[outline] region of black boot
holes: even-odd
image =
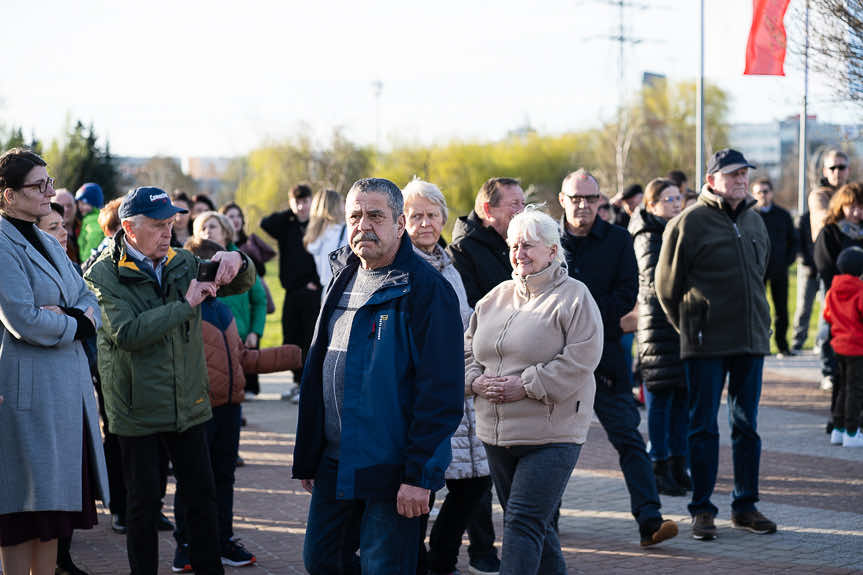
[[[669,461],[672,476],[678,485],[688,491],[692,491],[692,486],[691,479],[686,466],[686,456],[672,456]]]
[[[670,468],[668,460],[662,460],[653,462],[653,467],[656,483],[658,493],[663,495],[676,496],[682,496],[686,494],[686,490],[677,483],[671,474]]]

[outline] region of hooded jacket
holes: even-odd
[[[761,217],[750,208],[756,203],[751,197],[745,198],[733,214],[724,200],[705,185],[696,203],[668,222],[665,231],[655,274],[656,293],[669,321],[680,332],[681,358],[723,357],[743,354],[764,355],[769,354],[770,314],[763,283],[770,246],[766,228]]]
[[[513,402],[493,404],[481,396],[475,396],[477,434],[484,443],[497,446],[538,445],[560,442],[584,443],[591,420],[596,386],[594,374],[602,353],[603,338],[602,319],[598,308],[584,283],[568,277],[566,270],[555,262],[542,271],[523,277],[513,273],[513,279],[502,283],[478,302],[464,339],[465,373],[464,387],[466,396],[473,396],[472,384],[483,372],[493,376],[521,376],[527,397]]]
[[[662,235],[666,225],[666,220],[648,212],[641,207],[634,212],[630,221],[629,231],[633,238],[634,248],[639,270],[637,346],[642,379],[648,390],[654,392],[686,387],[685,367],[680,357],[680,339],[678,334],[668,321],[656,294],[655,285],[655,271],[662,243]]]
[[[96,262],[86,272],[85,279],[98,298],[102,316],[102,324],[98,331],[98,359],[105,405],[111,432],[121,436],[142,436],[162,432],[181,432],[210,419],[211,415],[201,324],[201,306],[191,307],[184,297],[189,285],[196,276],[199,259],[186,250],[168,250],[161,287],[152,274],[139,268],[135,260],[127,255],[122,228]],[[237,274],[233,281],[219,290],[219,296],[241,293],[249,289],[255,280],[254,266],[248,256],[242,256],[247,262],[246,269]]]
[[[513,270],[509,260],[509,249],[505,239],[491,227],[486,227],[474,210],[467,216],[459,217],[454,225],[452,241],[447,250],[462,279],[470,306],[475,308],[476,302],[500,283],[509,279]]]
[[[404,233],[387,279],[355,313],[347,349],[339,457],[335,496],[339,499],[394,499],[402,482],[434,491],[444,485],[444,473],[451,459],[450,439],[463,416],[464,378],[462,326],[456,294],[444,277],[415,254],[408,235]],[[292,476],[299,479],[314,479],[326,446],[322,367],[328,344],[328,323],[341,295],[361,262],[347,245],[329,255],[334,276],[325,297],[303,373]]]
[[[209,298],[201,304],[202,318],[202,333],[209,384],[209,393],[211,406],[216,407],[227,404],[236,404],[243,401],[246,381],[244,373],[269,373],[301,368],[302,364],[300,347],[293,345],[287,345],[257,350],[246,348],[238,331],[236,321],[229,306],[218,299]]]
[[[831,325],[831,346],[837,354],[848,356],[863,356],[863,279],[847,274],[836,275],[832,285],[825,298],[825,308],[822,317]]]

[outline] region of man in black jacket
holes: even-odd
[[[474,307],[477,301],[497,285],[511,277],[512,269],[509,259],[509,250],[505,238],[510,219],[524,209],[525,197],[518,179],[498,177],[490,179],[483,184],[476,199],[474,209],[469,215],[458,218],[453,229],[453,240],[447,251],[462,279],[470,306]]]
[[[789,350],[787,337],[788,325],[788,269],[793,262],[796,254],[796,242],[794,224],[789,212],[774,203],[774,192],[770,178],[760,178],[752,184],[752,193],[757,203],[755,207],[763,219],[767,230],[771,245],[764,285],[769,285],[774,305],[774,339],[780,355],[794,354]]]
[[[278,241],[279,261],[279,280],[285,291],[282,315],[283,344],[294,344],[302,348],[304,358],[307,356],[321,302],[321,287],[313,257],[306,251],[302,241],[308,223],[312,196],[310,187],[301,183],[290,190],[289,197],[290,209],[269,215],[261,221],[261,228]],[[302,368],[293,372],[295,383],[301,382]],[[292,398],[296,402],[296,392]]]
[[[519,180],[513,178],[495,177],[486,181],[479,191],[475,203],[475,209],[469,215],[458,218],[453,229],[453,240],[447,250],[462,280],[470,306],[474,307],[479,299],[500,283],[511,278],[512,268],[509,262],[509,249],[505,239],[508,226],[512,217],[523,210],[525,199]],[[494,547],[495,533],[491,518],[491,488],[483,494],[477,511],[471,517],[468,524],[470,569],[472,573],[495,573],[499,568],[499,561]]]
[[[635,306],[638,287],[638,270],[631,237],[625,229],[608,223],[597,216],[601,196],[598,182],[588,171],[581,169],[565,177],[558,199],[565,212],[562,227],[562,244],[570,276],[585,284],[598,305],[604,325],[604,341],[602,357],[595,373],[596,381],[595,412],[619,456],[620,465],[631,499],[631,511],[639,525],[642,546],[648,546],[676,536],[678,529],[676,523],[662,518],[655,479],[643,438],[638,430],[639,418],[627,375],[621,338],[622,332],[619,320]]]

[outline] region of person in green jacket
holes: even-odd
[[[158,570],[159,463],[159,445],[167,446],[179,488],[186,498],[190,561],[197,574],[222,574],[214,481],[204,435],[204,424],[212,417],[208,393],[208,380],[202,339],[200,304],[205,298],[246,292],[254,284],[255,272],[250,259],[239,252],[219,252],[210,260],[220,263],[214,281],[197,281],[200,260],[188,251],[171,249],[170,243],[174,214],[181,212],[162,189],[142,186],[126,195],[119,210],[122,228],[84,277],[99,300],[103,322],[98,332],[99,366],[109,427],[120,441],[127,494],[127,550],[132,572],[155,575]]]
[[[104,197],[101,187],[95,183],[85,183],[78,190],[75,195],[78,211],[82,215],[80,232],[77,239],[81,261],[86,261],[104,238],[104,234],[98,222],[99,210],[104,206]]]

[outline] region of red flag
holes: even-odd
[[[783,66],[786,52],[786,34],[783,22],[785,13],[789,4],[790,0],[753,0],[753,17],[747,45],[745,75],[771,75],[784,76]]]

